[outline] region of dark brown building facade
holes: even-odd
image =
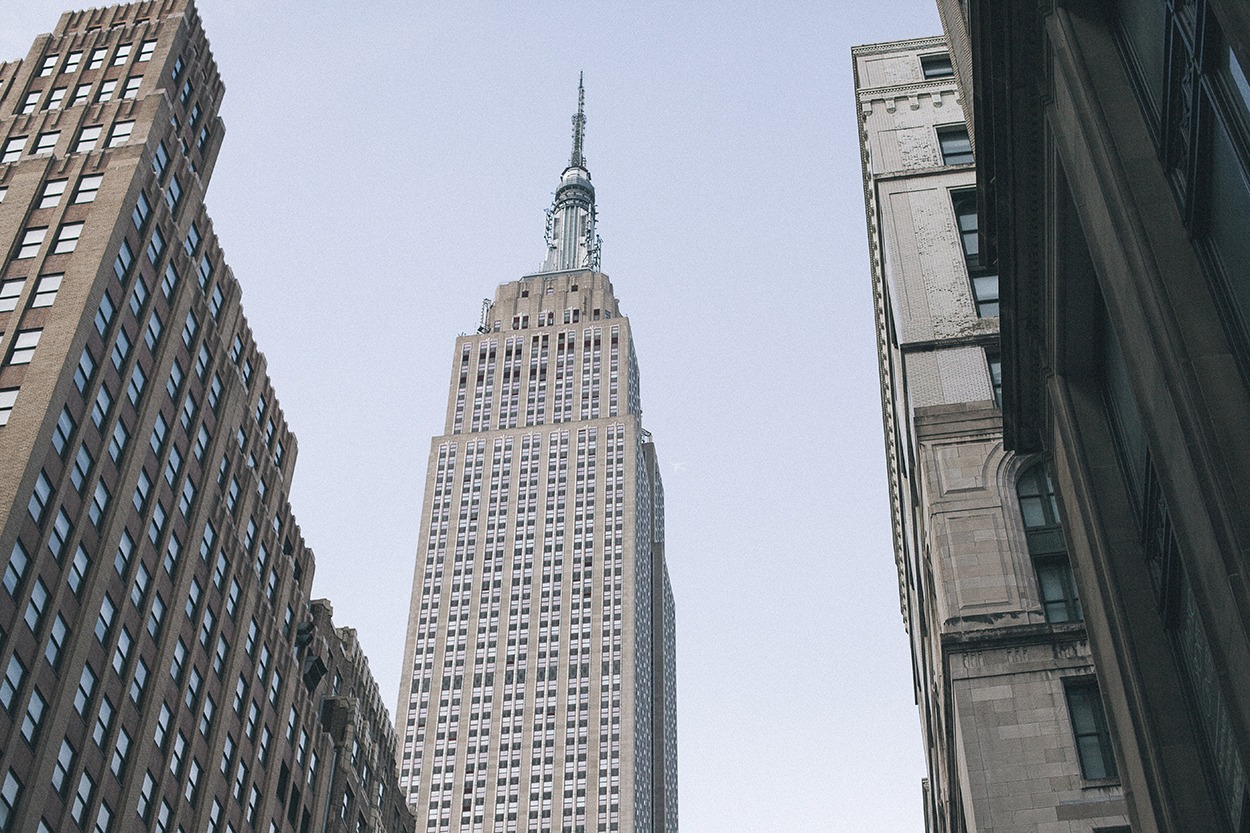
[[[984,0],[940,3],[973,122],[983,250],[1000,274],[1004,434],[1009,449],[1043,454],[1054,475],[1065,529],[1133,830],[1241,833],[1250,829],[1250,479],[1250,118],[1250,6],[1231,0],[1112,0],[1084,3]]]
[[[0,515],[0,831],[412,831],[413,821],[395,787],[394,731],[351,631],[333,629],[327,603],[309,603],[314,563],[287,503],[296,450],[241,308],[239,286],[224,261],[202,201],[224,131],[217,113],[224,92],[197,13],[189,0],[164,0],[66,14],[21,60],[0,64]]]

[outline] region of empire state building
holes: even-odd
[[[431,442],[398,708],[401,782],[417,815],[417,830],[517,833],[673,833],[677,827],[675,611],[664,554],[662,483],[651,435],[642,426],[638,367],[628,318],[622,315],[610,281],[599,269],[599,241],[595,231],[595,194],[584,154],[584,92],[580,84],[571,155],[548,215],[546,256],[539,271],[498,286],[475,334],[456,338],[444,432]]]

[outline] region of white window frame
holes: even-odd
[[[62,224],[59,228],[51,253],[56,254],[72,253],[76,248],[84,226],[84,222],[71,222]]]

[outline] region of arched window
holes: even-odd
[[[1038,461],[1023,472],[1017,483],[1017,493],[1025,527],[1028,550],[1035,568],[1043,607],[1047,620],[1051,622],[1081,621],[1083,616],[1067,554],[1053,486],[1042,461]]]

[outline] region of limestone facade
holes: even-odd
[[[973,831],[1071,833],[1119,830],[1125,824],[1123,795],[1107,747],[1094,665],[1063,550],[1052,546],[1061,523],[1038,458],[1005,451],[998,395],[998,316],[996,279],[977,258],[975,219],[975,175],[966,125],[944,38],[928,38],[853,49],[896,562],[904,624],[908,629],[929,774],[924,790],[926,826],[933,833]]]

